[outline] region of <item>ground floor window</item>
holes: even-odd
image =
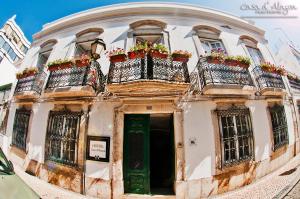
[[[273,133],[274,145],[274,150],[275,150],[284,145],[288,143],[288,134],[287,123],[284,108],[284,106],[280,105],[274,105],[274,106],[269,108],[271,119]]]
[[[225,110],[217,110],[217,114],[218,116],[220,133],[222,153],[222,166],[226,166],[243,161],[253,159],[253,137],[252,128],[249,109],[244,107],[240,108],[234,106],[230,108]]]
[[[12,145],[24,150],[26,149],[26,142],[28,130],[30,115],[31,115],[31,111],[28,110],[18,109],[16,111],[13,128],[12,141]]]
[[[47,132],[46,143],[46,159],[54,161],[60,163],[70,165],[76,165],[78,157],[78,139],[80,126],[80,122],[82,113],[80,112],[68,112],[50,111],[49,116]]]

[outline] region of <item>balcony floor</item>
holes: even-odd
[[[160,80],[139,80],[135,81],[127,82],[122,83],[108,84],[106,89],[110,92],[115,94],[119,96],[126,96],[141,97],[148,96],[152,97],[159,96],[176,96],[184,94],[187,89],[189,85],[189,83],[184,83],[172,82]]]

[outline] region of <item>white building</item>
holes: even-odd
[[[1,76],[0,81],[0,133],[1,131],[0,138],[0,145],[2,142],[2,138],[1,134],[5,134],[7,118],[8,116],[8,112],[9,100],[11,97],[11,86],[16,80],[15,76],[17,71],[20,66],[21,62],[30,46],[30,42],[27,40],[22,31],[15,21],[16,16],[11,17],[13,18],[8,19],[0,30],[0,72]]]
[[[2,75],[0,81],[0,85],[12,83],[15,81],[15,74],[21,62],[28,50],[30,46],[30,42],[26,38],[20,27],[16,24],[15,20],[16,16],[14,15],[13,17],[6,21],[2,28],[0,30],[0,70],[1,74],[5,73],[7,75]]]
[[[299,152],[298,110],[286,77],[262,70],[259,65],[262,60],[274,62],[262,29],[239,18],[223,12],[189,5],[160,3],[131,3],[92,9],[68,16],[43,26],[42,30],[33,36],[34,40],[22,64],[22,68],[34,65],[40,68],[40,72],[33,77],[21,79],[14,85],[15,91],[9,114],[5,146],[11,160],[22,167],[28,172],[48,182],[82,194],[104,198],[130,198],[134,192],[135,198],[145,198],[142,194],[151,195],[162,194],[170,198],[199,198],[218,194],[247,185],[272,172],[286,163]],[[55,60],[68,58],[92,51],[90,45],[98,39],[103,39],[107,49],[123,48],[127,51],[139,41],[147,41],[164,44],[169,51],[180,50],[187,50],[193,54],[188,62],[175,60],[171,58],[158,58],[148,52],[144,57],[113,63],[102,53],[101,58],[85,67],[69,67],[61,65],[48,71],[43,65]],[[247,68],[239,66],[229,66],[225,63],[210,63],[204,56],[219,48],[231,55],[243,55],[251,58],[251,66]],[[31,82],[30,86],[23,82]]]

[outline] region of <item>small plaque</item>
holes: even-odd
[[[88,136],[87,141],[87,160],[91,160],[105,162],[109,162],[110,141],[110,137],[96,136]]]

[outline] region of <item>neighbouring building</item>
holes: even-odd
[[[18,70],[23,59],[30,46],[30,42],[27,40],[22,31],[15,21],[16,16],[14,15],[12,18],[8,19],[0,30],[0,72],[1,76],[0,81],[0,146],[6,138],[1,135],[5,135],[6,126],[9,110],[9,102],[12,96],[11,87],[13,82],[15,82],[15,78],[17,70]]]
[[[20,27],[19,27],[15,21],[16,16],[15,14],[12,18],[8,19],[0,30],[0,70],[1,74],[5,72],[6,76],[1,76],[0,85],[3,85],[15,82],[15,75],[20,65],[22,60],[27,52],[30,46],[30,42],[26,38]]]
[[[12,86],[14,92],[7,123],[6,138],[8,143],[6,146],[11,160],[22,167],[27,172],[52,184],[83,194],[100,198],[143,198],[147,195],[163,195],[167,198],[199,198],[218,194],[247,185],[274,171],[285,164],[299,152],[299,116],[297,102],[293,94],[297,89],[291,89],[286,75],[272,71],[268,71],[260,66],[263,61],[275,62],[264,36],[263,30],[244,20],[223,12],[190,5],[159,3],[131,3],[92,9],[68,16],[44,25],[42,30],[33,36],[33,42],[21,66],[22,69],[31,66],[37,66],[39,70],[35,75],[21,78]],[[164,45],[169,52],[176,50],[186,50],[192,53],[191,59],[180,59],[154,51],[149,52],[139,51],[124,58],[120,49],[120,54],[116,57],[108,59],[101,50],[106,46],[107,50],[122,48],[129,52],[131,47],[145,41]],[[214,50],[221,51],[233,56],[242,55],[250,58],[251,64],[248,68],[239,63],[224,62],[209,56]],[[60,60],[79,56],[92,53],[94,59],[88,64],[70,63]],[[52,62],[52,67],[43,67]]]

